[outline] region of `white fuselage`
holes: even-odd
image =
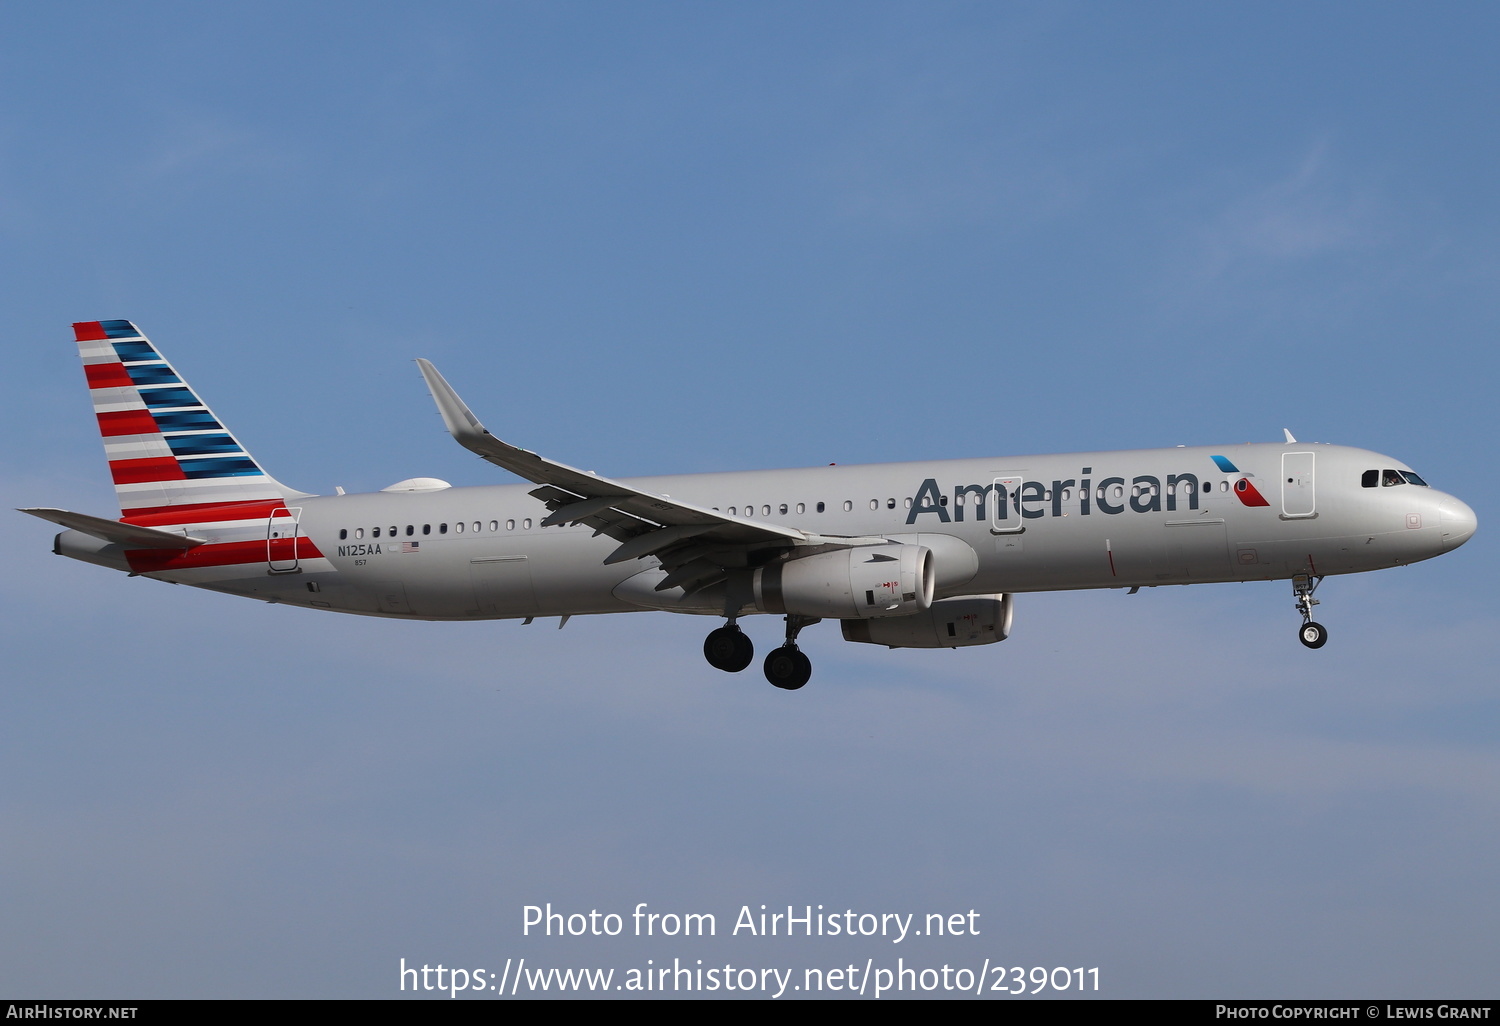
[[[1277,579],[1361,572],[1423,560],[1460,544],[1474,531],[1474,512],[1454,497],[1420,485],[1362,486],[1366,473],[1409,467],[1367,450],[1320,444],[1280,443],[959,460],[644,478],[625,482],[640,490],[747,519],[834,536],[881,536],[928,545],[937,556],[937,596]],[[427,619],[478,619],[616,612],[651,608],[722,614],[722,609],[694,607],[679,590],[653,592],[654,557],[605,565],[619,543],[584,526],[540,527],[548,511],[525,484],[313,497],[288,502],[293,515],[193,529],[215,543],[285,537],[295,519],[298,548],[272,561],[142,571],[148,576],[268,600],[360,614]],[[59,551],[115,566],[119,556],[85,539],[74,546],[59,538]]]

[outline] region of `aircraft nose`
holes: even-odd
[[[1450,496],[1442,501],[1439,507],[1439,515],[1442,543],[1445,550],[1456,548],[1468,540],[1474,533],[1477,527],[1477,518],[1473,510],[1463,502]]]

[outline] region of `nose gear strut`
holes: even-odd
[[[1312,607],[1321,603],[1312,596],[1324,577],[1320,575],[1299,574],[1293,577],[1292,582],[1294,594],[1296,598],[1296,607],[1301,614],[1304,622],[1299,630],[1299,639],[1303,645],[1311,649],[1321,648],[1327,642],[1328,630],[1320,624],[1312,620]]]

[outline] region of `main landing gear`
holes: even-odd
[[[1294,594],[1296,598],[1296,607],[1301,614],[1304,622],[1299,630],[1299,639],[1303,645],[1311,649],[1321,648],[1327,641],[1328,632],[1324,626],[1312,620],[1311,607],[1321,603],[1312,596],[1323,578],[1306,574],[1294,576],[1292,581]]]
[[[732,619],[727,625],[711,632],[704,643],[704,656],[712,667],[728,672],[738,672],[744,670],[753,661],[754,649],[752,642]]]
[[[807,626],[820,622],[820,618],[788,615],[784,618],[786,622],[786,640],[784,644],[770,653],[764,663],[764,672],[767,679],[773,686],[786,690],[798,690],[810,680],[812,668],[809,658],[799,650],[795,642],[800,630]]]
[[[798,690],[810,680],[812,669],[810,659],[796,646],[796,639],[802,628],[821,622],[819,618],[788,615],[786,619],[786,642],[767,656],[764,662],[764,673],[770,683],[783,690]],[[732,617],[726,625],[711,632],[704,642],[704,656],[712,667],[728,672],[743,671],[753,659],[755,648]]]

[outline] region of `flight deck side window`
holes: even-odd
[[[1361,486],[1365,488],[1373,488],[1378,486],[1379,482],[1379,471],[1374,469],[1363,472],[1361,479]]]

